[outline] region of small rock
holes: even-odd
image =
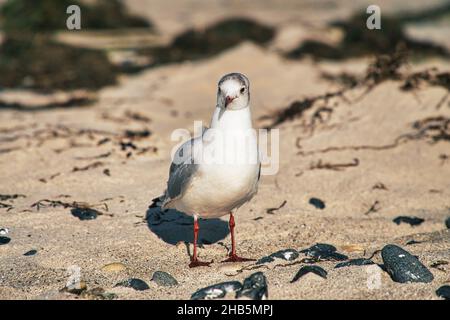
[[[393,281],[402,283],[411,282],[423,282],[427,283],[432,281],[434,278],[433,274],[420,262],[417,258],[398,246],[389,244],[382,249],[381,254],[385,268],[390,275]]]
[[[336,264],[334,268],[338,268],[354,266],[358,266],[371,265],[375,263],[372,260],[363,258],[359,258],[357,259],[352,259],[348,261]]]
[[[111,263],[104,265],[101,269],[102,271],[107,272],[118,272],[122,271],[126,269],[126,266],[123,264],[119,262],[113,262],[115,263]]]
[[[71,210],[71,214],[81,220],[91,220],[96,219],[99,213],[97,210],[88,208],[74,208],[72,209]]]
[[[399,225],[402,223],[407,223],[413,226],[419,225],[425,221],[424,219],[418,217],[400,216],[393,219],[393,222]]]
[[[8,228],[0,228],[0,236],[6,236],[9,232]]]
[[[269,263],[275,260],[275,258],[282,259],[288,261],[292,261],[298,258],[299,254],[297,250],[293,249],[286,249],[284,250],[280,250],[258,260],[256,263],[257,264]]]
[[[4,245],[9,243],[12,240],[8,237],[4,236],[0,236],[0,245]]]
[[[307,266],[302,266],[291,281],[290,282],[290,283],[294,283],[295,282],[299,279],[305,275],[309,273],[313,273],[325,279],[327,278],[327,271],[322,268],[322,267],[314,265],[309,265]]]
[[[314,245],[307,249],[301,250],[300,253],[303,253],[308,256],[313,257],[320,260],[330,260],[341,261],[346,260],[349,258],[347,256],[336,252],[336,248],[334,246],[327,244],[318,243]]]
[[[320,209],[324,209],[325,207],[325,203],[320,199],[316,198],[312,197],[314,198],[310,198],[309,203],[310,204],[314,206],[315,208]]]
[[[353,253],[355,252],[364,254],[365,252],[365,248],[363,246],[355,244],[350,244],[348,245],[342,245],[341,248],[343,251]]]
[[[450,286],[448,285],[443,285],[445,286],[441,286],[436,292],[437,296],[444,298],[446,300],[450,300]]]
[[[214,299],[219,298],[224,298],[227,293],[236,292],[242,289],[242,284],[237,281],[227,281],[229,282],[224,282],[209,286],[198,290],[192,294],[191,299],[192,300]]]
[[[110,300],[115,299],[119,296],[113,293],[106,293],[104,289],[100,287],[97,287],[92,289],[81,292],[80,297],[84,299],[97,300]]]
[[[149,287],[147,283],[140,279],[132,278],[125,280],[118,283],[114,286],[117,287],[119,286],[133,288],[134,290],[141,291],[149,289]]]
[[[449,229],[450,229],[450,217],[448,217],[445,222],[446,227]]]
[[[155,271],[153,274],[152,278],[151,280],[156,282],[158,285],[163,286],[173,286],[178,285],[178,283],[176,279],[168,273],[163,271]]]
[[[108,292],[106,292],[101,295],[103,298],[103,299],[107,300],[111,300],[119,298],[118,297],[118,295],[114,293]]]
[[[31,250],[30,250],[24,253],[23,255],[26,256],[32,256],[36,254],[37,252],[37,250],[33,249]]]
[[[443,267],[441,267],[449,264],[448,261],[443,260],[439,260],[434,262],[429,266],[431,267],[441,271],[445,272],[445,268]]]
[[[236,263],[225,263],[218,265],[217,270],[218,271],[228,276],[234,276],[241,272],[242,268],[244,268],[245,264],[243,262],[239,263],[240,262]]]
[[[74,294],[79,295],[88,288],[85,281],[82,280],[78,282],[65,287],[60,291],[63,292],[68,292]]]
[[[266,278],[262,272],[256,272],[244,280],[243,285],[241,290],[236,293],[236,298],[246,297],[255,300],[264,300],[268,298],[268,288]]]

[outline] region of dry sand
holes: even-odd
[[[98,94],[98,101],[90,106],[28,112],[9,110],[0,110],[0,194],[21,194],[26,195],[7,202],[12,208],[0,208],[0,226],[9,228],[10,244],[0,245],[0,299],[78,298],[74,295],[59,293],[70,277],[68,269],[79,266],[88,288],[101,287],[123,299],[188,299],[196,289],[220,282],[237,279],[241,281],[256,270],[241,270],[246,264],[221,264],[230,242],[226,218],[200,223],[200,237],[206,242],[200,250],[200,259],[216,261],[210,268],[188,269],[189,256],[184,241],[192,241],[192,221],[173,213],[163,216],[164,222],[154,225],[145,221],[152,198],[161,194],[167,179],[171,148],[177,143],[169,139],[173,129],[184,128],[193,131],[193,120],[208,122],[215,103],[216,82],[225,72],[238,71],[246,74],[251,81],[252,109],[255,127],[262,127],[268,122],[258,119],[284,108],[294,101],[337,90],[337,86],[321,78],[322,71],[338,72],[342,71],[363,72],[369,59],[352,60],[339,63],[285,60],[278,53],[279,48],[289,47],[290,34],[301,34],[301,27],[294,20],[296,15],[286,10],[280,24],[279,37],[266,49],[247,42],[209,59],[154,68],[131,77],[124,77],[117,86],[102,89]],[[258,194],[238,212],[236,217],[238,250],[241,255],[260,258],[281,249],[304,249],[318,242],[333,244],[341,252],[352,258],[367,257],[388,243],[398,244],[417,256],[433,273],[435,280],[428,284],[401,284],[393,282],[380,268],[381,286],[372,290],[367,287],[368,274],[366,267],[334,268],[335,262],[319,262],[329,272],[326,280],[310,275],[293,284],[289,283],[300,265],[280,267],[287,262],[280,261],[261,269],[267,277],[270,299],[436,299],[435,290],[449,280],[449,265],[443,265],[441,270],[429,266],[440,260],[450,261],[450,235],[443,222],[449,216],[450,164],[442,155],[450,156],[449,141],[431,142],[431,138],[410,139],[391,148],[354,148],[358,146],[390,146],[400,135],[417,133],[412,123],[431,117],[450,117],[450,107],[448,98],[439,109],[435,107],[446,93],[445,88],[425,87],[414,93],[399,91],[400,81],[385,81],[358,100],[362,90],[350,90],[346,95],[348,101],[336,97],[326,103],[318,102],[300,118],[280,125],[279,171],[275,176],[262,176]],[[42,199],[88,203],[106,214],[94,220],[82,221],[71,215],[70,208],[37,208],[30,205]],[[120,148],[125,130],[145,130],[151,130],[151,136],[133,140],[138,150]],[[156,270],[168,271],[180,284],[173,287],[161,287],[149,279]],[[133,277],[146,281],[151,289],[141,292],[126,288],[113,288],[118,281]],[[331,117],[311,130],[307,125],[315,111],[324,106],[332,107]],[[2,99],[30,102],[39,99],[31,92],[1,92]],[[341,170],[309,169],[313,163],[352,163],[355,158],[359,164]],[[426,220],[416,228],[406,224],[397,225],[391,220],[400,215],[417,216]],[[450,71],[449,63],[437,60],[412,67],[420,70],[432,65],[443,71]],[[127,268],[115,272],[102,270],[103,266],[115,262],[123,263]],[[322,199],[327,206],[321,211],[308,203],[312,196]],[[168,24],[168,9],[160,16],[148,13],[156,23]],[[175,11],[171,13],[173,25],[164,27],[170,32],[179,32]],[[279,206],[284,200],[287,205],[272,214],[267,214],[266,209]],[[206,6],[212,17],[217,17],[220,7]],[[270,16],[262,4],[262,9],[255,13],[261,19]],[[195,15],[183,10],[186,21],[195,20]],[[22,256],[30,249],[38,250],[35,256]],[[130,112],[147,117],[149,121],[130,116]],[[129,1],[132,8],[139,8],[140,1]],[[377,200],[376,211],[365,214]],[[91,169],[74,171],[97,162]],[[340,149],[327,152],[319,151],[331,147]],[[380,255],[375,255],[374,261],[381,263]],[[405,245],[412,239],[421,243]],[[98,146],[103,138],[111,139]]]

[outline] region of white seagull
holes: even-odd
[[[193,138],[179,147],[171,164],[167,188],[162,196],[154,199],[151,207],[159,206],[163,209],[175,209],[194,217],[194,250],[189,267],[208,266],[212,262],[202,262],[197,259],[198,218],[214,218],[230,214],[229,223],[232,245],[232,249],[228,257],[224,262],[248,261],[253,259],[248,259],[237,256],[234,232],[235,223],[233,213],[256,194],[259,180],[261,167],[256,134],[252,126],[250,107],[249,79],[241,73],[231,73],[222,77],[218,84],[217,103],[209,128],[205,128],[201,136]]]

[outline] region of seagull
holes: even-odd
[[[189,267],[209,266],[213,261],[207,262],[200,261],[197,257],[197,243],[199,231],[198,218],[216,218],[228,214],[232,248],[225,262],[255,261],[254,260],[240,257],[236,254],[236,245],[234,231],[235,225],[234,214],[240,206],[247,202],[256,194],[261,171],[261,165],[256,134],[253,128],[250,107],[249,79],[241,73],[231,73],[223,76],[218,83],[217,102],[210,124],[210,128],[203,128],[202,134],[187,141],[180,146],[174,154],[170,168],[167,188],[162,196],[153,199],[152,207],[160,207],[164,210],[173,208],[194,217],[194,248]]]

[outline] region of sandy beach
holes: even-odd
[[[153,22],[156,27],[158,43],[167,43],[186,28],[202,29],[221,19],[238,16],[247,17],[274,28],[276,35],[265,45],[245,41],[207,58],[169,63],[120,76],[117,83],[92,92],[84,90],[44,93],[26,89],[5,89],[0,92],[0,228],[7,228],[10,241],[0,247],[0,299],[95,299],[95,294],[77,294],[61,291],[72,277],[81,278],[88,290],[100,287],[118,299],[189,299],[196,290],[225,281],[242,281],[255,272],[262,271],[267,279],[268,299],[439,299],[435,292],[439,287],[450,284],[450,233],[444,222],[450,215],[450,97],[442,79],[450,72],[450,60],[440,57],[415,60],[409,58],[386,76],[375,78],[371,72],[377,57],[368,55],[341,60],[321,60],[307,55],[292,59],[285,55],[304,41],[313,39],[336,45],[343,33],[329,26],[329,21],[347,18],[364,5],[346,1],[327,1],[322,4],[270,1],[241,5],[234,1],[181,1],[176,6],[167,1],[128,0],[127,6]],[[260,259],[282,249],[304,250],[318,243],[330,244],[350,259],[371,258],[375,265],[334,268],[339,261],[325,260],[315,263],[328,272],[326,279],[310,273],[294,283],[289,283],[303,264],[304,253],[292,261],[277,259],[270,263],[222,263],[231,247],[227,217],[200,221],[200,259],[215,261],[210,267],[188,269],[192,245],[192,218],[175,211],[164,213],[147,207],[165,190],[172,148],[180,142],[171,140],[173,130],[183,128],[193,132],[195,120],[208,124],[215,104],[217,82],[222,75],[234,71],[246,74],[251,81],[251,108],[255,128],[279,129],[279,168],[276,174],[262,176],[257,195],[236,213],[236,234],[239,254]],[[386,244],[396,244],[415,256],[433,273],[434,281],[427,283],[397,283],[380,266],[384,263],[379,252]],[[408,34],[417,41],[425,31],[428,40],[450,49],[447,24],[408,24]],[[419,11],[441,3],[393,1],[388,5],[381,1],[383,13],[397,13],[405,8]],[[178,282],[175,286],[164,286],[151,279],[155,271],[166,271]],[[142,291],[115,285],[131,277],[145,281],[150,288]],[[77,208],[88,208],[97,215],[94,219],[82,220],[75,216]],[[425,220],[417,225],[392,222],[399,216],[417,217]],[[78,45],[92,40],[82,34],[61,36]],[[323,210],[311,204],[311,197],[323,201]],[[341,75],[349,75],[354,85],[343,84]],[[369,283],[372,276],[381,280],[374,288]],[[427,71],[428,78],[413,77],[415,73]]]

